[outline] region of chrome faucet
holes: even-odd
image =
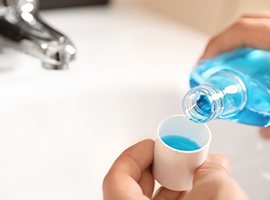
[[[0,48],[7,47],[15,49],[34,56],[40,59],[44,68],[51,69],[66,69],[71,61],[75,59],[76,55],[76,48],[68,38],[64,35],[48,25],[41,18],[38,12],[38,0],[0,0]]]

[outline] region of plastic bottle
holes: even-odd
[[[192,89],[186,94],[183,100],[183,110],[187,117],[193,121],[200,123],[206,122],[216,118],[229,120],[250,125],[266,127],[270,125],[270,52],[268,51],[248,48],[240,48],[228,53],[223,54],[212,59],[200,61],[193,70],[190,77],[190,85]]]

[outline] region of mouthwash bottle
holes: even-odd
[[[270,125],[270,51],[248,48],[240,48],[228,53],[223,54],[212,59],[201,61],[197,64],[191,73],[190,80],[191,89],[185,96],[183,100],[183,109],[187,117],[193,121],[200,123],[206,122],[215,119],[225,119],[240,123],[257,126],[266,127]]]

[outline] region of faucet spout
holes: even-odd
[[[77,51],[75,47],[69,38],[44,22],[37,11],[38,1],[34,0],[1,0],[5,2],[2,7],[0,5],[0,46],[9,47],[23,52],[29,54],[38,58],[42,61],[42,65],[47,69],[66,69],[69,63],[75,59]]]

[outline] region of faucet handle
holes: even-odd
[[[46,62],[45,58],[43,62],[42,61],[42,66],[47,69],[66,69],[68,68],[68,64],[76,58],[76,50],[74,46],[70,41],[66,41],[67,39],[63,37],[58,39],[60,40],[57,42],[52,42],[48,44],[44,43],[41,46],[45,47],[45,53],[49,59]],[[63,41],[63,42],[60,41],[64,40]],[[46,47],[47,45],[47,49]]]
[[[38,9],[39,5],[39,1],[37,0],[0,0],[0,5],[7,7],[13,8],[16,12],[20,13],[24,12],[31,13],[35,13]]]
[[[37,11],[38,5],[38,0],[0,0],[0,36],[1,46],[10,47],[21,51],[39,58],[41,59],[43,67],[47,69],[66,69],[69,63],[75,59],[76,55],[76,49],[72,42],[66,36],[50,26],[42,20]],[[1,15],[1,8],[3,8],[4,15]]]

